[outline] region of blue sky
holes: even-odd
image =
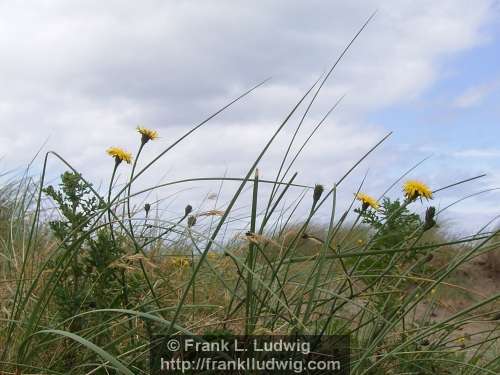
[[[21,170],[46,140],[43,151],[55,150],[98,186],[105,185],[112,163],[104,151],[108,146],[121,146],[135,153],[138,141],[135,127],[140,124],[159,130],[161,138],[146,148],[141,163],[151,159],[190,127],[257,82],[271,76],[271,81],[195,134],[160,161],[139,182],[137,188],[194,176],[241,176],[276,127],[306,89],[333,61],[375,8],[378,14],[341,62],[315,104],[300,136],[304,137],[326,111],[344,93],[345,99],[304,151],[295,167],[302,183],[332,185],[352,164],[390,129],[395,134],[346,181],[338,197],[346,205],[367,171],[366,192],[377,196],[400,174],[426,156],[433,157],[410,175],[436,188],[485,171],[489,177],[442,193],[432,203],[440,207],[468,193],[500,185],[500,155],[497,105],[500,91],[498,2],[493,0],[393,1],[351,1],[347,2],[301,1],[248,2],[228,1],[171,1],[149,0],[138,3],[88,1],[80,4],[56,0],[33,4],[0,4],[0,79],[4,88],[0,95],[0,170]],[[457,227],[471,231],[497,214],[498,193],[492,193],[454,207],[446,217],[458,222]],[[218,186],[208,184],[186,187],[186,194],[168,189],[155,190],[158,199],[168,195],[170,209],[177,212],[189,200],[194,207],[201,205],[204,197]],[[263,177],[272,178],[293,125],[275,143],[260,167]],[[65,168],[51,158],[48,175],[55,179]],[[32,169],[36,175],[42,166],[39,160]],[[390,193],[399,196],[399,187]]]
[[[457,198],[483,189],[500,187],[500,143],[500,58],[499,22],[494,22],[486,27],[488,38],[478,46],[444,58],[439,69],[441,73],[436,81],[417,98],[411,99],[405,103],[399,103],[369,114],[370,121],[381,124],[386,128],[394,131],[391,142],[407,145],[406,154],[415,161],[430,155],[429,160],[415,172],[424,179],[429,175],[444,183],[448,179],[452,184],[454,175],[458,176],[457,180],[485,173],[486,177],[451,191],[452,198]],[[489,219],[500,212],[500,207],[495,204],[500,197],[500,193],[493,192],[464,203],[465,208],[457,210],[460,216],[448,215],[455,221],[459,222],[460,230],[469,230],[471,224],[478,228]],[[442,178],[435,177],[436,173],[440,173]]]
[[[466,51],[447,57],[441,64],[440,70],[442,74],[432,85],[416,99],[406,103],[394,105],[371,114],[372,121],[383,123],[389,128],[397,130],[396,138],[403,142],[410,139],[440,147],[446,145],[445,149],[461,151],[464,147],[471,148],[498,148],[498,142],[493,135],[499,133],[498,122],[500,115],[500,110],[498,106],[500,90],[500,44],[498,27],[491,27],[487,34],[492,38],[479,46]]]

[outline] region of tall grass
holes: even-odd
[[[46,153],[39,182],[26,178],[3,185],[0,201],[1,215],[0,289],[1,293],[0,365],[4,373],[88,374],[93,373],[143,374],[148,372],[149,337],[156,333],[197,335],[223,330],[239,334],[349,334],[352,341],[352,374],[420,373],[500,374],[498,327],[491,318],[498,310],[499,294],[486,297],[441,320],[434,320],[431,311],[436,302],[436,291],[451,290],[457,286],[448,281],[454,271],[479,254],[491,252],[497,247],[495,233],[481,232],[472,237],[450,240],[429,237],[433,226],[427,218],[422,220],[411,211],[419,202],[407,199],[372,226],[367,213],[355,198],[345,207],[338,207],[337,194],[346,178],[391,135],[386,135],[354,163],[341,178],[326,187],[297,183],[299,173],[289,174],[305,146],[336,107],[338,102],[300,143],[299,132],[327,80],[360,32],[366,27],[367,21],[325,75],[307,89],[241,177],[196,177],[134,191],[134,182],[200,127],[262,85],[250,89],[194,127],[139,169],[142,148],[151,146],[141,141],[128,182],[118,187],[113,184],[116,168],[123,168],[123,163],[116,163],[106,196],[102,194],[61,156],[54,152]],[[130,203],[158,188],[192,182],[215,181],[234,188],[230,200],[202,213],[189,206],[175,217],[153,216],[154,207],[138,208]],[[257,167],[272,144],[302,110],[273,180],[260,179]],[[68,170],[59,186],[49,186],[44,179],[52,161],[63,163]],[[455,249],[444,266],[432,268],[430,259],[442,249]],[[464,335],[460,328],[484,321],[486,329]],[[244,229],[235,235],[226,234],[227,225],[236,219]],[[50,219],[42,213],[50,202],[58,208],[59,215]],[[316,224],[319,209],[331,212],[325,225]],[[450,186],[468,181],[450,180]],[[431,219],[439,220],[441,209]],[[402,221],[403,214],[413,221]],[[434,189],[436,196],[444,189]]]

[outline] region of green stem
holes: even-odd
[[[255,268],[255,245],[253,241],[249,241],[249,252],[247,256],[247,266],[252,272],[248,272],[247,281],[247,285],[246,310],[245,308],[246,315],[245,334],[248,335],[252,333],[255,327],[256,322],[254,316],[253,296],[254,298],[253,289],[253,279],[252,274]],[[255,171],[255,177],[253,187],[253,192],[251,214],[250,235],[254,235],[256,227],[257,204],[258,196],[258,168]]]
[[[128,184],[127,193],[126,206],[127,204],[127,214],[129,226],[129,228],[131,236],[135,239],[135,237],[133,229],[131,213],[130,205],[131,189],[132,183],[134,179],[134,175],[137,164],[143,148],[145,144],[146,143],[142,142],[139,148],[133,164]]]
[[[108,202],[108,220],[110,228],[111,236],[114,244],[116,247],[116,242],[115,240],[112,222],[111,211],[112,210],[111,203],[111,198],[112,188],[117,169],[117,168],[120,163],[117,158],[115,162],[115,163],[110,181],[108,191],[107,204]]]

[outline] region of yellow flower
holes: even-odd
[[[361,246],[362,245],[364,244],[364,240],[362,239],[358,239],[357,242],[357,244]]]
[[[361,202],[362,202],[362,209],[365,210],[369,207],[371,207],[376,210],[377,208],[378,210],[379,205],[376,199],[366,194],[362,193],[357,193],[355,198]]]
[[[210,260],[216,260],[218,258],[218,254],[212,251],[209,251],[207,254],[207,258]]]
[[[183,268],[189,266],[190,264],[189,260],[187,258],[183,257],[176,257],[171,260],[172,265],[179,268]]]
[[[132,154],[118,147],[111,147],[106,150],[106,151],[110,156],[114,157],[117,163],[121,163],[119,162],[124,161],[129,164],[130,164],[132,160]]]
[[[139,126],[138,125],[137,130],[142,136],[141,141],[144,144],[148,142],[150,140],[154,140],[158,138],[158,134],[157,131],[143,127]]]
[[[409,180],[404,183],[403,187],[403,191],[406,199],[413,201],[418,198],[432,199],[432,190],[428,186],[421,182],[416,180]]]

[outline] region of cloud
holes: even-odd
[[[498,89],[500,85],[500,82],[496,81],[485,84],[480,85],[466,89],[463,93],[456,97],[452,105],[456,108],[466,109],[480,105],[490,94]]]
[[[377,16],[348,53],[324,89],[300,135],[304,137],[332,104],[346,92],[347,97],[306,148],[297,167],[302,181],[330,184],[386,132],[382,124],[370,124],[366,118],[369,113],[416,99],[440,77],[440,62],[449,56],[482,43],[486,37],[482,27],[490,21],[492,3],[488,1],[352,1],[348,2],[300,1],[249,2],[223,1],[171,1],[148,0],[139,2],[83,2],[51,1],[28,4],[21,2],[0,5],[0,76],[2,83],[0,106],[2,168],[19,166],[28,161],[41,144],[48,138],[48,148],[56,150],[73,165],[98,183],[109,176],[110,162],[104,151],[110,144],[136,150],[138,140],[134,127],[139,124],[158,129],[162,139],[147,146],[143,160],[149,160],[188,129],[253,84],[271,75],[273,80],[217,118],[159,161],[156,167],[145,175],[145,184],[156,182],[168,170],[170,178],[243,173],[289,110],[321,72],[326,70],[371,12],[378,8]],[[272,175],[297,121],[294,116],[294,122],[277,141],[264,162],[263,174]],[[379,154],[362,167],[379,168],[374,180],[386,177],[386,162],[401,164],[398,156]],[[53,174],[65,168],[51,161]]]
[[[496,158],[500,157],[500,149],[465,149],[463,150],[454,152],[452,155],[455,157],[464,158]]]

